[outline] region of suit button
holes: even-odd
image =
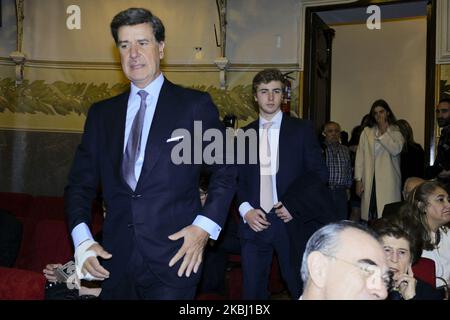
[[[138,194],[133,194],[132,197],[134,199],[138,199],[142,197],[142,195]]]
[[[128,224],[127,227],[130,228],[134,226],[134,224]]]

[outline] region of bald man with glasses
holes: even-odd
[[[389,271],[383,249],[375,234],[364,226],[353,222],[344,220],[336,223],[329,224],[316,231],[309,240],[304,253],[301,273],[305,288],[300,299],[305,300],[384,300],[387,296],[387,291],[391,281]]]

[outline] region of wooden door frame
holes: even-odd
[[[305,51],[305,59],[308,58],[308,69],[304,68],[303,83],[304,92],[308,92],[317,90],[316,83],[314,83],[312,75],[309,70],[310,64],[315,56],[313,56],[311,42],[308,42],[308,52]],[[303,98],[303,103],[304,107],[302,111],[303,115],[302,117],[306,119],[314,119],[318,115],[317,110],[313,110],[312,106],[312,102],[316,102],[316,94],[313,99],[313,94],[306,94]],[[328,86],[326,101],[326,109],[319,113],[325,116],[327,122],[330,117],[331,87],[331,71],[332,57],[331,59],[329,50],[327,54],[328,55],[327,60],[330,65],[330,67],[327,84]],[[324,36],[325,35],[327,43],[327,47],[332,47],[332,42],[334,35],[334,30],[331,28],[317,15],[320,21],[328,27],[330,32],[325,32]],[[309,29],[312,35],[313,16],[314,12],[311,12],[311,23]],[[314,126],[316,130],[323,125],[315,123]],[[308,41],[313,41],[312,37],[309,37]]]
[[[427,22],[426,75],[425,106],[424,115],[425,121],[424,138],[425,160],[427,165],[434,161],[435,137],[435,120],[436,88],[436,6],[437,8],[436,0],[429,0],[427,8]],[[381,5],[417,2],[424,2],[421,0],[361,0],[350,3],[312,7],[307,7],[305,14],[305,30],[303,76],[303,116],[307,117],[311,112],[309,104],[309,95],[307,93],[310,85],[309,81],[310,77],[309,71],[311,60],[311,38],[312,32],[311,28],[312,20],[312,14],[324,11],[362,7],[377,4]]]

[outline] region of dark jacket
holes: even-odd
[[[416,295],[410,300],[443,300],[443,296],[442,292],[438,290],[429,284],[421,280],[416,278],[417,281],[416,286]],[[404,300],[398,292],[392,291],[391,292],[390,291],[386,300]]]
[[[112,254],[112,258],[103,262],[103,266],[110,271],[110,278],[104,281],[103,288],[112,288],[121,280],[132,252],[136,248],[148,263],[149,267],[161,281],[168,285],[179,288],[192,286],[198,283],[200,272],[193,274],[189,277],[178,277],[177,272],[180,266],[182,259],[173,267],[168,266],[170,260],[181,247],[183,240],[171,241],[168,236],[193,223],[196,216],[200,213],[212,220],[220,226],[224,225],[230,203],[235,191],[236,169],[234,165],[219,164],[208,166],[213,173],[209,187],[209,194],[205,206],[201,208],[198,187],[201,164],[192,163],[195,151],[190,158],[191,164],[175,164],[171,156],[173,148],[180,141],[168,141],[175,129],[183,129],[185,142],[191,147],[194,143],[194,130],[194,121],[201,121],[202,133],[207,129],[216,128],[224,131],[224,127],[219,118],[218,111],[208,94],[175,85],[165,79],[158,100],[147,143],[145,156],[141,174],[134,192],[123,179],[121,169],[123,154],[125,124],[129,92],[94,104],[89,111],[81,144],[77,150],[65,192],[65,207],[70,229],[83,222],[89,225],[92,200],[100,182],[107,213],[103,227],[103,247]],[[202,142],[199,147],[202,155],[207,142]]]

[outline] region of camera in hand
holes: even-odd
[[[74,261],[69,261],[64,265],[55,269],[54,271],[58,282],[65,283],[66,283],[69,278],[70,277],[75,273],[76,269]]]

